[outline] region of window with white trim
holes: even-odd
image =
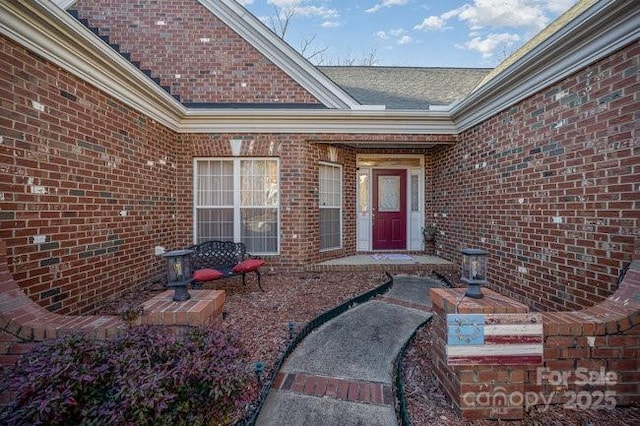
[[[214,159],[196,159],[194,165],[194,228],[196,243],[211,240],[228,240],[244,242],[248,251],[253,254],[277,254],[279,250],[279,164],[277,159],[251,158]]]
[[[326,250],[342,248],[342,168],[338,165],[326,163],[320,163],[319,168],[319,196],[320,218],[320,250]]]

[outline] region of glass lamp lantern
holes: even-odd
[[[478,299],[483,297],[481,286],[487,283],[487,258],[488,252],[481,249],[462,249],[462,263],[461,280],[469,285],[465,295],[466,296]]]
[[[163,255],[167,262],[167,286],[175,289],[173,300],[176,301],[185,301],[190,299],[191,297],[186,286],[192,282],[191,273],[190,256],[194,250],[175,250],[168,252]]]

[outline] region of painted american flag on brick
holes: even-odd
[[[543,335],[542,320],[540,314],[447,314],[447,365],[504,365],[541,364],[543,360]]]

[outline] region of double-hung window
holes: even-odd
[[[247,251],[253,254],[277,254],[279,250],[279,165],[277,159],[263,158],[249,158],[217,159],[196,159],[194,165],[194,226],[196,243],[211,240],[241,241],[246,245]]]
[[[320,163],[319,168],[319,196],[320,218],[320,250],[327,250],[342,248],[342,168],[338,165],[326,163]]]

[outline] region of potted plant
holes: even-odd
[[[433,223],[422,227],[422,231],[423,237],[425,244],[434,240],[437,232],[437,228],[435,223]]]

